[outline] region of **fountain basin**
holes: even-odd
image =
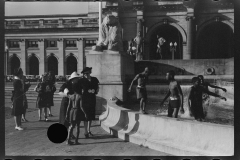
[[[184,119],[178,118],[178,119],[166,117],[167,116],[147,115],[139,114],[138,112],[127,109],[119,106],[109,101],[107,103],[107,109],[99,118],[101,122],[101,126],[104,130],[117,137],[124,140],[156,150],[179,156],[232,156],[234,153],[234,127],[232,126],[223,125],[200,122]]]

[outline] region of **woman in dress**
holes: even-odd
[[[14,116],[14,120],[16,125],[15,129],[18,130],[23,130],[23,128],[21,126],[21,117],[24,112],[24,95],[25,93],[23,89],[23,84],[21,80],[22,76],[23,76],[23,72],[21,68],[18,68],[14,70],[14,76],[13,85],[14,89],[12,97],[12,101],[13,105],[11,114]]]
[[[47,108],[50,106],[51,102],[51,96],[50,96],[52,93],[51,89],[49,89],[50,87],[50,85],[47,80],[47,74],[45,73],[42,77],[42,82],[38,83],[37,87],[36,88],[36,92],[38,92],[38,95],[36,103],[36,108],[40,109],[39,110],[39,121],[41,121],[41,118],[42,108],[44,108],[44,115],[46,123],[48,121],[47,112]]]
[[[48,106],[49,113],[49,115],[48,113],[49,117],[52,117],[53,116],[51,112],[51,107],[54,106],[53,97],[54,99],[54,92],[56,91],[56,89],[55,84],[56,80],[55,76],[52,71],[49,71],[48,74],[48,80],[50,84],[53,89],[53,91],[55,87],[55,91],[53,92],[52,93],[51,95],[50,93],[50,100],[51,102],[49,108]]]
[[[85,137],[88,138],[89,136],[93,136],[93,135],[90,130],[91,128],[91,124],[92,120],[95,120],[95,116],[96,98],[96,94],[98,94],[99,90],[99,82],[97,78],[95,77],[91,77],[90,75],[92,72],[92,67],[85,67],[81,73],[83,74],[83,78],[82,82],[83,88],[83,94],[82,99],[83,107],[86,111],[87,117],[87,134],[85,134]]]

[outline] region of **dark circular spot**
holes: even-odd
[[[48,128],[47,135],[50,141],[52,141],[54,143],[60,143],[64,142],[67,138],[68,133],[67,128],[63,125],[58,123],[54,123],[56,124],[53,124]]]

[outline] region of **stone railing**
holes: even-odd
[[[32,82],[39,82],[41,78],[41,76],[39,75],[26,75],[26,77],[27,81]],[[69,75],[64,75],[66,76],[62,75],[56,75],[55,78],[56,78],[56,82],[64,82],[71,76]],[[12,75],[6,75],[5,78],[6,82],[12,82],[14,78],[14,76]]]

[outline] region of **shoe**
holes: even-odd
[[[81,144],[77,141],[75,141],[75,145],[79,145]]]
[[[53,115],[51,114],[49,114],[49,117],[53,117]]]
[[[26,119],[21,119],[25,122],[28,122],[28,120]]]
[[[85,138],[89,138],[89,134],[87,133],[83,134],[85,135]]]
[[[66,143],[68,145],[73,145],[73,142],[72,142],[68,140]]]
[[[77,138],[73,135],[72,134],[71,139],[75,139]]]
[[[46,117],[45,120],[45,122],[48,122],[49,121]]]
[[[23,130],[23,128],[19,127],[15,127],[16,130]]]
[[[88,132],[88,135],[95,136],[90,132]]]

